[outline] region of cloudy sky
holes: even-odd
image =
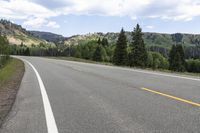
[[[200,0],[0,0],[0,18],[4,18],[21,25],[25,28],[32,30],[48,31],[64,35],[65,36],[70,36],[76,34],[81,34],[97,32],[118,32],[123,26],[126,31],[131,31],[138,22],[142,27],[144,32],[152,32],[173,33],[177,32],[192,33],[200,33]]]

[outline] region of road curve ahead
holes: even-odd
[[[16,101],[10,114],[1,129],[0,133],[88,133],[174,133],[200,133],[200,79],[191,77],[183,77],[161,73],[156,73],[147,71],[100,65],[82,63],[67,61],[50,59],[35,57],[17,57],[24,60],[26,65],[26,70]]]

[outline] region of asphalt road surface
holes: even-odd
[[[15,103],[12,110],[0,131],[2,133],[89,133],[200,133],[200,78],[184,77],[169,74],[147,71],[116,67],[67,61],[50,59],[35,57],[17,57],[25,60],[26,71]]]

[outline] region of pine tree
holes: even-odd
[[[170,66],[169,69],[173,71],[185,71],[185,67],[186,65],[184,51],[182,45],[173,45],[170,51],[169,58],[169,62]]]
[[[105,59],[107,55],[106,56],[106,51],[105,50],[101,44],[98,44],[95,51],[93,55],[93,60],[96,61],[100,61],[98,62],[105,61]]]
[[[30,49],[28,48],[26,48],[25,52],[24,50],[24,55],[29,56],[30,56]]]
[[[175,64],[174,58],[176,54],[176,47],[177,46],[173,45],[170,51],[169,56],[169,65],[170,63],[169,69],[172,70],[176,67]]]
[[[102,44],[102,42],[100,38],[99,38],[97,42],[97,44],[100,44],[98,45]]]
[[[177,45],[177,50],[180,55],[182,65],[185,67],[186,64],[185,57],[184,49],[183,49],[182,45]],[[184,69],[185,69],[185,68],[184,67]]]
[[[116,44],[116,47],[114,51],[113,62],[115,65],[126,65],[127,63],[127,39],[125,34],[125,30],[124,32],[123,27],[119,35],[118,40]]]
[[[105,38],[102,39],[102,45],[105,46],[103,47],[108,46],[108,40]]]
[[[144,41],[142,37],[143,33],[142,35],[142,30],[139,25],[138,23],[134,29],[134,32],[132,34],[132,38],[131,51],[129,58],[129,64],[130,66],[145,67],[147,64],[147,60],[148,56],[147,51],[145,47]]]
[[[82,57],[85,59],[90,59],[89,54],[90,54],[90,50],[88,46],[89,45],[86,45],[82,47]]]
[[[77,47],[74,55],[76,58],[81,58],[81,51],[79,47]]]

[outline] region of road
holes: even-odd
[[[11,112],[0,131],[2,133],[57,133],[52,129],[56,127],[59,133],[161,133],[200,133],[200,79],[191,77],[183,77],[170,74],[152,72],[145,70],[139,70],[101,65],[81,63],[68,61],[50,59],[35,57],[17,57],[25,61],[26,71],[19,90],[16,101]],[[49,102],[49,106],[44,100],[45,96],[41,92],[41,84],[38,83],[38,78],[30,63],[34,66],[37,71],[42,81],[47,95],[46,102]],[[52,107],[45,110],[44,107]]]

